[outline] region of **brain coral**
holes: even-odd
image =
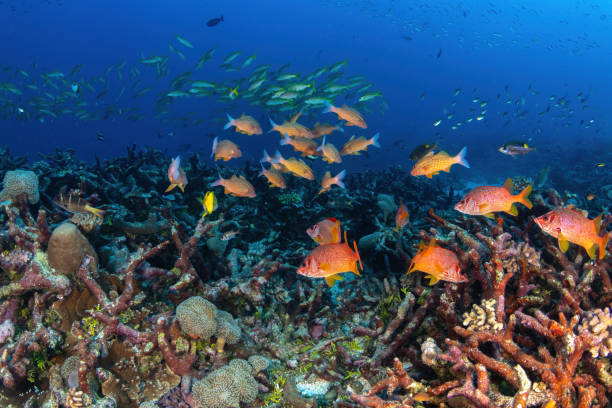
[[[241,330],[230,313],[218,309],[216,317],[217,327],[215,335],[217,338],[217,347],[219,352],[223,352],[224,346],[226,344],[235,344],[240,340],[241,334]]]
[[[8,200],[15,201],[21,197],[23,197],[31,204],[36,204],[39,200],[39,192],[38,177],[34,172],[25,170],[15,170],[13,171],[7,171],[4,177],[3,184],[3,189],[0,193],[0,201],[4,201]]]
[[[79,230],[75,225],[69,222],[65,222],[54,229],[49,241],[47,252],[49,264],[59,273],[66,275],[75,275],[85,255],[93,256],[94,260],[91,267],[97,271],[97,254],[85,236]]]
[[[187,299],[178,305],[176,309],[176,316],[183,331],[191,336],[208,340],[215,332],[217,328],[217,323],[215,318],[217,313],[217,309],[215,305],[199,296],[194,296]]]
[[[252,403],[256,399],[258,390],[257,383],[250,373],[250,364],[244,360],[235,359],[231,361],[229,365],[220,368],[214,371],[203,379],[195,382],[193,389],[193,396],[197,403],[208,408],[220,408],[239,407],[240,402],[248,404]]]

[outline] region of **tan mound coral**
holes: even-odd
[[[92,256],[96,262],[92,262],[92,268],[97,269],[98,256],[95,251],[87,239],[74,224],[67,222],[55,228],[50,238],[47,251],[47,255],[50,266],[54,268],[59,273],[65,275],[75,275],[85,255]]]
[[[217,310],[216,306],[210,302],[199,296],[194,296],[187,299],[178,305],[176,309],[176,316],[182,330],[190,336],[207,340],[216,332],[217,328],[217,319],[216,321]]]
[[[25,170],[15,170],[13,171],[7,171],[4,177],[3,184],[3,189],[0,193],[0,201],[4,201],[8,200],[15,201],[20,199],[24,199],[31,204],[36,204],[39,200],[39,190],[38,177],[34,172]]]
[[[241,334],[241,330],[230,313],[218,309],[216,316],[217,329],[215,335],[217,339],[217,350],[222,353],[224,349],[225,344],[236,344],[240,340]]]
[[[229,364],[214,371],[203,379],[195,382],[193,388],[193,396],[196,402],[205,407],[210,408],[221,408],[238,407],[242,403],[249,404],[255,401],[258,391],[257,383],[250,373],[251,365],[244,360],[234,359]]]
[[[270,362],[269,362],[268,358],[265,357],[260,355],[253,355],[248,358],[249,363],[252,367],[252,374],[254,375],[265,370],[269,367]]]

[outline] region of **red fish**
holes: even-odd
[[[306,231],[309,236],[316,242],[320,244],[340,243],[341,239],[341,225],[340,221],[335,218],[330,217],[318,222]]]
[[[411,263],[407,273],[415,271],[421,271],[427,273],[431,286],[441,280],[456,283],[465,282],[469,279],[461,272],[461,265],[455,253],[449,250],[436,246],[435,239],[432,239],[427,247],[422,241],[417,252]]]
[[[567,251],[570,242],[574,243],[585,248],[591,259],[595,259],[597,247],[599,250],[599,259],[604,258],[606,251],[606,247],[610,238],[611,233],[606,233],[600,237],[599,232],[602,218],[602,214],[593,220],[588,219],[587,217],[579,212],[569,208],[557,208],[535,219],[535,221],[544,232],[558,239],[559,247],[563,252]]]
[[[186,174],[180,166],[180,156],[173,159],[168,169],[168,178],[170,183],[169,187],[164,192],[168,192],[178,186],[184,193],[184,188],[187,184]]]
[[[532,189],[530,185],[517,195],[512,194],[514,188],[512,180],[508,178],[502,187],[492,186],[479,186],[470,191],[460,202],[455,205],[455,210],[471,215],[482,215],[493,219],[493,212],[505,212],[515,216],[519,214],[514,203],[520,203],[531,209],[533,205],[528,197]]]
[[[402,202],[399,207],[395,217],[395,222],[396,224],[395,231],[398,231],[404,227],[409,221],[408,217],[409,215],[408,211],[406,207],[403,202]]]
[[[326,282],[332,288],[336,280],[343,280],[339,274],[347,272],[352,272],[359,276],[358,262],[363,271],[363,267],[355,241],[353,241],[354,252],[349,246],[346,237],[346,230],[345,233],[345,242],[341,243],[333,243],[321,245],[312,250],[298,269],[297,273],[304,276],[316,278],[325,278]]]

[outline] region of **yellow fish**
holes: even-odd
[[[207,191],[203,198],[197,200],[200,201],[203,207],[202,218],[210,214],[217,209],[218,205],[216,197],[213,191]]]
[[[432,176],[439,174],[440,171],[450,172],[451,165],[460,164],[470,169],[470,166],[465,157],[467,149],[465,146],[456,156],[449,156],[447,152],[442,151],[434,154],[433,150],[427,153],[427,154],[417,161],[410,173],[413,176],[420,176],[424,175],[428,178],[432,178]]]

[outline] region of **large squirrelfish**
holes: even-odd
[[[224,129],[227,129],[234,125],[237,132],[249,135],[260,135],[263,133],[261,127],[257,121],[253,117],[243,114],[241,117],[233,119],[229,114],[226,114],[228,119],[227,123],[224,127]]]
[[[465,157],[467,150],[466,146],[455,156],[449,156],[447,152],[442,151],[437,153],[431,151],[419,160],[416,163],[410,173],[413,176],[420,176],[424,175],[428,178],[431,178],[435,175],[439,174],[440,171],[450,172],[451,165],[460,164],[470,169],[470,166]]]
[[[316,278],[325,278],[327,285],[332,287],[336,280],[343,280],[339,274],[347,272],[352,272],[359,276],[360,275],[357,263],[363,268],[356,243],[353,241],[354,251],[350,248],[346,239],[346,230],[345,232],[345,242],[341,243],[333,243],[320,245],[312,250],[298,269],[297,273],[304,276]]]
[[[454,207],[456,210],[469,215],[481,215],[492,218],[494,212],[504,212],[516,216],[518,212],[514,203],[520,203],[531,209],[533,205],[528,197],[532,189],[531,185],[527,186],[522,192],[516,195],[512,194],[514,187],[512,180],[508,178],[502,187],[492,186],[480,186],[473,189],[460,201]]]
[[[346,126],[356,126],[365,129],[367,128],[367,124],[362,116],[358,111],[354,109],[349,107],[345,104],[340,107],[336,107],[329,102],[323,112],[324,113],[332,112],[337,114],[339,119],[346,121]]]
[[[224,193],[234,196],[241,197],[245,197],[254,198],[256,195],[254,188],[251,183],[241,176],[237,176],[234,174],[231,178],[227,179],[222,178],[219,174],[219,179],[211,184],[210,187],[219,186],[224,186]]]
[[[314,225],[306,231],[309,236],[317,243],[321,245],[325,244],[336,243],[340,243],[341,239],[341,225],[340,221],[335,218],[331,217],[320,221]]]
[[[602,214],[593,220],[588,219],[587,217],[579,212],[569,208],[557,208],[535,219],[535,221],[544,232],[558,239],[559,247],[563,252],[567,251],[570,242],[584,247],[591,259],[595,259],[597,247],[599,250],[599,259],[604,258],[606,251],[606,247],[610,238],[611,233],[606,233],[602,236],[599,235],[602,217]]]
[[[169,187],[164,192],[168,192],[178,186],[184,193],[184,187],[188,184],[186,174],[180,166],[180,156],[173,159],[168,169],[168,178],[170,183]]]
[[[427,247],[422,241],[417,252],[411,263],[407,273],[415,271],[421,271],[427,273],[431,286],[441,280],[456,283],[465,282],[469,279],[461,272],[461,265],[455,253],[449,250],[439,247],[435,245],[435,239],[432,239]]]

